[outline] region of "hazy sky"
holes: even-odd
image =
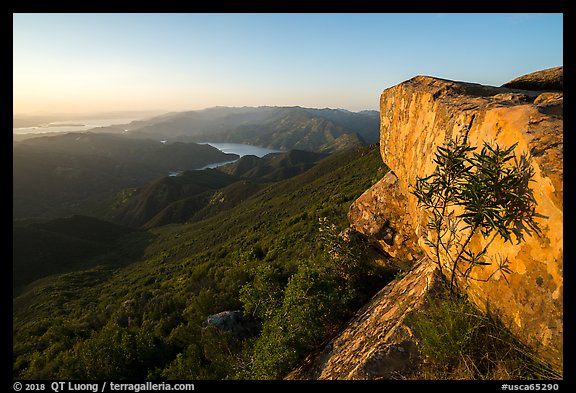
[[[178,111],[200,109],[213,106],[250,106],[269,105],[344,108],[354,111],[378,108],[380,91],[417,75],[425,75],[497,86],[523,74],[563,64],[563,15],[559,14],[151,14],[13,14],[13,95],[14,113],[55,112],[60,113],[148,110]]]

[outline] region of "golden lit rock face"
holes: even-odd
[[[348,213],[348,219],[353,229],[365,235],[382,250],[393,258],[403,261],[415,261],[423,255],[422,251],[417,247],[418,239],[412,227],[407,208],[407,197],[399,191],[398,179],[394,173],[390,171],[378,182],[371,188],[362,194],[351,206]]]
[[[563,104],[562,93],[541,92],[492,87],[419,76],[384,91],[381,96],[381,120],[380,147],[383,161],[394,173],[397,178],[394,191],[394,201],[402,200],[402,205],[395,214],[385,213],[390,207],[382,206],[391,195],[381,183],[373,187],[369,198],[362,196],[353,206],[349,215],[352,227],[372,237],[365,223],[370,221],[370,213],[375,219],[372,228],[378,227],[378,221],[388,220],[387,226],[407,228],[402,221],[407,221],[420,246],[430,256],[434,255],[424,243],[426,212],[418,208],[416,197],[409,193],[417,178],[429,175],[434,169],[433,157],[437,147],[443,145],[449,138],[464,134],[469,126],[468,139],[473,146],[481,146],[485,141],[498,143],[502,148],[517,143],[516,156],[529,155],[536,173],[531,184],[537,204],[538,222],[543,231],[541,238],[534,234],[525,234],[525,241],[519,244],[495,240],[488,250],[489,258],[507,258],[512,272],[507,278],[508,282],[498,273],[488,282],[471,281],[459,284],[479,307],[498,315],[517,337],[533,348],[540,356],[560,369],[562,364],[563,250]],[[489,266],[485,271],[478,270],[473,278],[486,278],[493,270]],[[477,247],[483,247],[485,240],[479,236],[471,243]],[[374,200],[373,204],[366,203],[366,199]],[[396,246],[387,244],[389,249]]]
[[[489,282],[470,281],[457,283],[481,309],[498,315],[516,336],[562,374],[563,292],[563,96],[561,92],[531,91],[492,87],[419,76],[384,91],[381,96],[381,120],[380,147],[383,161],[392,170],[352,204],[347,215],[352,228],[368,237],[376,246],[395,259],[412,262],[412,271],[388,284],[319,352],[311,355],[297,368],[288,375],[286,379],[390,379],[409,374],[419,361],[417,343],[405,322],[408,312],[420,310],[424,298],[438,286],[440,271],[434,261],[422,255],[434,256],[425,244],[427,212],[418,206],[416,198],[409,192],[417,177],[429,175],[434,169],[433,157],[437,147],[443,145],[448,139],[462,134],[469,128],[468,139],[473,146],[481,146],[485,141],[498,143],[502,148],[518,142],[515,155],[530,154],[535,173],[533,187],[542,236],[525,234],[525,241],[519,244],[495,240],[488,250],[488,258],[508,258],[512,273],[504,279],[498,272]],[[476,252],[487,243],[479,235],[470,242]],[[485,271],[478,271],[472,278],[486,278],[492,271],[489,266]]]

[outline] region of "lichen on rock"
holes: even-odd
[[[537,204],[538,222],[543,231],[540,237],[533,233],[524,235],[524,243],[512,244],[497,240],[489,248],[490,258],[508,258],[512,273],[506,282],[500,274],[485,283],[471,280],[467,289],[468,296],[482,309],[495,314],[525,343],[531,346],[543,359],[559,368],[562,364],[563,212],[563,163],[562,156],[563,134],[562,94],[555,92],[546,93],[526,91],[520,99],[514,90],[419,76],[384,91],[381,96],[381,154],[384,162],[398,177],[398,193],[405,195],[408,220],[419,238],[420,248],[432,255],[424,242],[426,215],[410,191],[417,178],[429,175],[434,170],[433,153],[451,138],[467,134],[471,146],[482,146],[484,142],[495,143],[504,148],[517,143],[516,156],[528,157],[535,170],[534,181],[531,185]],[[477,272],[475,278],[480,279],[491,273],[486,269]],[[476,242],[483,247],[486,240],[477,237]],[[541,110],[549,105],[548,110]]]

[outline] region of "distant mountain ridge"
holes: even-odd
[[[250,155],[244,156],[235,162],[223,166],[217,169],[187,171],[177,176],[167,176],[155,180],[135,190],[127,197],[123,197],[121,192],[118,197],[123,202],[116,202],[114,208],[103,209],[111,212],[109,219],[126,226],[149,228],[174,223],[190,222],[207,216],[217,205],[219,212],[233,207],[240,201],[261,189],[258,183],[262,183],[282,181],[303,173],[328,156],[328,154],[295,150],[284,153],[271,153],[261,157]]]
[[[198,142],[233,142],[266,147],[284,151],[297,150],[311,152],[331,153],[378,142],[379,128],[379,112],[373,111],[351,112],[343,109],[288,107],[217,107],[204,110],[164,114],[147,120],[135,121],[129,124],[95,128],[91,130],[44,137],[36,137],[13,143],[13,218],[54,217],[83,213],[80,205],[106,197],[122,189],[141,186],[170,172],[178,172],[200,168],[208,164],[233,160],[239,156],[226,154],[208,145],[199,145]],[[277,181],[300,173],[310,167],[311,162],[287,165],[261,161],[241,178],[259,181]]]
[[[250,144],[287,151],[293,149],[329,152],[366,144],[377,143],[379,139],[379,112],[375,111],[352,112],[341,109],[321,109],[296,107],[217,107],[194,111],[170,113],[144,121],[135,121],[128,125],[128,134],[138,137],[148,137],[165,139],[175,141],[198,142],[226,142]],[[101,130],[110,132],[119,131],[111,127]]]
[[[85,132],[81,133],[69,133],[57,136],[28,139],[13,145],[13,217],[18,218],[39,216],[54,217],[76,212],[78,204],[90,199],[97,199],[107,194],[129,187],[137,187],[156,178],[166,175],[171,171],[189,170],[202,167],[208,164],[227,161],[238,158],[237,154],[226,154],[211,146],[180,142],[163,144],[158,140],[129,138],[123,135]]]
[[[167,176],[156,180],[140,188],[131,196],[127,200],[114,219],[118,222],[130,226],[145,226],[149,227],[174,222],[181,222],[188,218],[207,204],[215,191],[236,182],[237,178],[216,170],[201,170],[199,171],[187,171],[178,176]]]
[[[231,175],[255,181],[262,181],[266,182],[283,180],[301,173],[312,167],[317,162],[329,155],[324,153],[317,153],[299,150],[292,150],[286,153],[272,153],[268,154],[263,157],[257,157],[252,155],[244,156],[232,163],[223,166],[217,169]]]

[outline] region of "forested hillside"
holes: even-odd
[[[280,107],[265,106],[261,107],[215,107],[202,110],[170,113],[142,121],[136,121],[121,127],[115,126],[99,129],[99,132],[121,132],[127,128],[127,136],[161,138],[171,141],[202,142],[231,142],[248,144],[278,149],[286,151],[293,149],[313,151],[334,151],[378,142],[379,132],[379,113],[375,111],[352,112],[341,109],[319,109],[299,107]]]
[[[53,218],[82,213],[82,205],[95,201],[128,187],[137,187],[156,178],[166,176],[171,172],[200,168],[208,164],[233,160],[239,157],[234,154],[226,154],[211,146],[192,143],[163,143],[159,140],[140,138],[128,138],[124,135],[87,133],[67,133],[62,135],[29,139],[13,144],[13,217],[17,219],[35,217]]]
[[[377,146],[372,146],[332,155],[301,175],[263,187],[230,209],[219,211],[216,206],[204,219],[188,224],[171,224],[124,236],[118,247],[98,256],[97,263],[83,269],[47,276],[30,284],[13,300],[14,376],[20,378],[145,378],[164,379],[279,378],[316,346],[389,278],[390,272],[366,263],[367,245],[360,240],[346,242],[337,234],[347,226],[346,213],[351,202],[385,173]],[[246,338],[206,324],[210,314],[243,309],[245,318],[258,327]]]

